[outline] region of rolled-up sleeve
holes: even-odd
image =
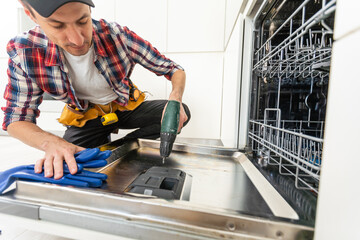
[[[184,70],[180,65],[162,55],[160,52],[147,41],[143,39],[133,32],[126,27],[123,27],[123,33],[126,38],[126,45],[131,57],[135,62],[140,64],[147,69],[153,72],[159,76],[164,75],[169,81],[173,74],[178,70]]]
[[[37,84],[30,79],[22,68],[20,64],[15,62],[20,59],[17,57],[9,59],[7,74],[8,76],[8,82],[5,89],[4,96],[6,102],[6,106],[1,108],[4,113],[4,120],[2,126],[2,130],[7,130],[8,125],[14,122],[19,121],[25,121],[29,122],[36,123],[36,117],[38,117],[40,113],[38,107],[42,100],[42,95],[43,91],[39,88]]]

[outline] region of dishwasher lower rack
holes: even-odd
[[[264,167],[268,165],[276,165],[280,174],[295,177],[295,187],[299,189],[309,189],[318,194],[318,189],[322,157],[323,139],[321,138],[323,133],[323,122],[317,121],[288,121],[250,120],[249,138],[251,143],[253,152],[255,153],[259,164]],[[320,125],[321,127],[313,130],[307,127],[311,125]]]

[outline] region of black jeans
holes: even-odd
[[[168,100],[154,100],[152,101],[145,101],[133,111],[116,111],[118,122],[109,125],[103,126],[101,122],[101,117],[89,121],[82,127],[69,126],[65,132],[63,138],[69,142],[73,143],[73,144],[87,148],[92,148],[110,142],[110,134],[117,129],[137,129],[123,137],[129,139],[141,138],[150,139],[157,139],[160,135],[162,112]],[[189,108],[184,103],[183,106],[188,117],[188,120],[184,123],[184,127],[187,124],[191,117]]]

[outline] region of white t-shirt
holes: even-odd
[[[100,74],[94,63],[94,56],[95,54],[93,44],[88,52],[84,55],[80,56],[74,56],[64,50],[63,51],[68,69],[69,69],[69,78],[72,85],[75,91],[76,96],[80,99],[87,100],[95,104],[100,104],[104,105],[110,103],[118,97],[116,93],[114,92],[106,81],[103,75]]]

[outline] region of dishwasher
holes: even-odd
[[[317,198],[322,160],[323,136],[329,78],[335,8],[336,1],[304,0],[268,0],[254,1],[253,12],[251,71],[247,144],[244,149],[197,145],[174,142],[173,151],[164,164],[159,154],[159,141],[142,139],[130,140],[120,139],[98,147],[102,150],[112,150],[112,155],[107,159],[108,163],[105,167],[93,170],[108,174],[108,180],[101,188],[93,189],[60,186],[46,183],[17,181],[16,186],[0,197],[0,213],[30,220],[38,224],[46,222],[56,224],[61,229],[69,227],[103,233],[111,239],[129,238],[134,239],[284,239],[307,240],[313,239]],[[75,233],[68,237],[78,239],[89,239]]]
[[[304,1],[296,0],[292,1],[281,0],[264,2],[255,18],[254,47],[251,85],[248,142],[248,151],[254,163],[267,177],[294,205],[298,206],[306,219],[315,220],[316,206],[322,160],[323,138],[329,78],[336,1],[324,1],[312,0]]]

